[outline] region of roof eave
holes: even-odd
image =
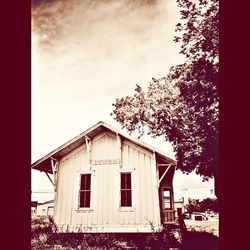
[[[162,153],[158,150],[135,138],[130,137],[132,136],[125,135],[121,132],[107,124],[102,121],[101,121],[96,124],[90,128],[80,134],[49,153],[32,164],[31,167],[33,169],[45,172],[52,173],[52,169],[49,167],[45,167],[50,164],[50,158],[54,158],[58,160],[64,156],[64,155],[59,153],[64,152],[66,152],[65,155],[71,152],[72,151],[81,145],[85,144],[85,140],[84,137],[86,136],[91,137],[91,131],[93,136],[93,132],[97,130],[99,127],[103,126],[103,127],[116,133],[128,140],[150,151],[150,152],[154,152],[168,162],[174,164],[172,165],[176,165],[176,161],[174,160]]]

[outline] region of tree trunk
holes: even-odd
[[[219,200],[220,194],[220,183],[219,179],[220,181],[219,174],[216,174],[214,177],[214,184],[215,194],[218,200]]]

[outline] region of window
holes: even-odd
[[[79,208],[90,208],[90,204],[91,188],[91,174],[82,174],[80,179],[80,183],[79,200]]]
[[[131,173],[121,173],[121,180],[120,193],[121,203],[121,207],[131,207],[132,205],[132,195],[131,178]]]
[[[163,208],[166,209],[171,209],[171,193],[169,189],[165,189],[164,187],[163,192]]]

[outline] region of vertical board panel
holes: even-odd
[[[93,225],[97,225],[98,221],[98,215],[97,211],[98,207],[98,184],[99,186],[98,179],[98,173],[95,167],[93,166],[94,171],[93,175],[92,198],[93,211],[92,222]]]
[[[120,199],[120,173],[119,171],[121,170],[120,166],[116,166],[118,165],[114,166],[116,168],[114,172],[113,181],[113,188],[114,200],[113,202],[114,206],[113,223],[115,225],[119,225],[120,218],[119,217],[119,211],[118,211]]]
[[[152,187],[152,179],[151,172],[150,157],[146,155],[145,154],[144,161],[145,159],[146,176],[147,195],[147,204],[148,210],[147,214],[148,220],[149,221],[153,223],[154,219],[154,211],[153,207],[152,192],[153,192]]]
[[[63,180],[64,179],[63,170],[64,162],[62,162],[61,164],[60,162],[59,171],[59,176],[58,181],[59,179],[58,192],[58,207],[59,213],[58,220],[58,224],[62,225],[63,224],[62,219],[62,209],[63,203],[62,205],[63,197],[63,187],[64,189]]]
[[[100,169],[98,165],[96,168],[96,174],[97,188],[96,186],[97,190],[97,193],[96,210],[95,210],[97,214],[97,225],[100,224],[102,213],[102,200],[100,199],[101,197],[99,195],[101,191],[102,187],[102,178],[99,177],[102,175],[101,169]]]
[[[55,205],[55,209],[54,212],[55,210],[54,218],[56,223],[59,224],[60,224],[61,210],[61,204],[62,188],[62,184],[61,186],[62,180],[61,167],[62,163],[60,161],[58,168],[58,173],[57,190],[57,201]]]
[[[79,158],[79,153],[77,153],[73,156],[71,157],[75,160],[70,164],[69,168],[68,166],[70,172],[68,178],[71,178],[71,194],[70,192],[71,200],[71,219],[70,224],[73,225],[77,224],[77,222],[76,215],[77,215],[75,211],[76,207],[75,201],[76,197],[75,191],[74,191],[76,183],[74,182],[78,180],[75,180],[77,172],[80,168],[79,163],[80,159]]]
[[[107,221],[109,225],[115,224],[114,219],[115,208],[113,205],[115,204],[113,203],[114,197],[114,184],[115,186],[114,177],[116,172],[116,168],[118,165],[113,164],[107,166],[107,175],[108,173],[107,180],[107,200],[108,216]],[[115,138],[108,137],[108,144],[109,144],[108,148],[111,148],[110,152],[110,159],[115,159],[119,157],[119,153],[117,149],[118,149],[118,144],[116,136]]]
[[[57,191],[55,195],[55,199],[54,210],[54,219],[56,223],[58,220],[59,215],[59,211],[58,206],[59,208],[58,204],[59,205],[58,197],[60,193],[61,192],[58,192],[59,187],[59,183],[60,179],[58,178],[59,176],[59,169],[58,167],[57,178]],[[60,166],[60,162],[59,165],[57,166]]]
[[[103,165],[103,170],[104,170],[103,174],[104,184],[103,188],[103,192],[102,194],[104,198],[104,203],[103,220],[103,224],[106,225],[107,225],[108,221],[108,216],[109,202],[108,202],[110,194],[108,188],[108,183],[109,179],[108,172],[109,165]],[[105,155],[109,158],[107,159],[112,159],[112,144],[110,144],[110,138],[107,136],[105,136],[104,139],[105,151]]]
[[[136,191],[135,189],[136,195],[136,224],[141,224],[142,222],[142,213],[141,209],[142,205],[141,200],[141,178],[140,180],[141,173],[140,162],[139,158],[139,154],[138,150],[134,149],[133,151],[134,157],[134,162],[136,165]]]
[[[66,217],[65,222],[66,220],[66,224],[71,225],[73,224],[73,216],[74,211],[73,200],[74,184],[73,180],[74,174],[78,164],[77,158],[77,154],[72,154],[67,161],[68,161],[67,165],[66,165],[64,170],[65,180],[66,180],[65,184],[67,187],[67,193],[64,193],[65,199],[66,197],[64,204],[65,204],[65,208],[66,210],[64,216]]]
[[[124,145],[122,155],[122,168],[125,169],[129,167],[128,156],[128,145]]]
[[[58,168],[57,179],[58,177],[57,182],[57,186],[56,201],[54,211],[54,216],[55,222],[59,224],[60,216],[60,212],[61,214],[60,207],[59,209],[61,202],[61,193],[62,195],[61,188],[61,176],[60,167],[61,163],[59,162]]]
[[[60,224],[62,225],[66,225],[65,210],[65,201],[66,203],[65,197],[65,193],[67,189],[67,186],[65,184],[67,177],[66,179],[65,171],[65,167],[66,169],[68,159],[66,159],[63,163],[61,168],[62,178],[62,187],[61,191],[62,189],[61,202],[61,217]]]
[[[78,205],[78,192],[79,186],[78,182],[79,178],[79,174],[81,167],[81,163],[83,160],[84,151],[83,149],[79,151],[78,151],[76,155],[75,156],[75,163],[70,167],[74,170],[71,171],[73,172],[71,177],[73,182],[72,185],[72,195],[71,193],[72,198],[72,202],[71,206],[72,212],[72,219],[71,224],[74,225],[79,225],[79,215],[76,210]]]
[[[103,224],[106,225],[107,223],[107,219],[108,215],[107,217],[108,209],[108,201],[109,193],[107,188],[108,186],[108,181],[107,177],[108,179],[107,165],[104,165],[103,168],[103,182],[104,180],[103,185],[102,194],[99,194],[103,196],[103,217],[102,215],[103,219]]]
[[[72,225],[72,208],[73,199],[72,201],[73,187],[73,173],[75,172],[76,160],[76,155],[73,155],[68,163],[67,169],[66,170],[68,178],[67,179],[68,182],[67,187],[67,199],[66,203],[67,207],[66,220],[68,225]]]
[[[136,199],[135,201],[136,193],[136,186],[137,178],[135,168],[136,167],[134,163],[134,149],[131,147],[129,147],[128,154],[129,168],[132,169],[133,169],[132,176],[132,205],[136,210]],[[132,225],[135,224],[135,210],[132,212],[128,212],[128,222],[127,220],[128,225]]]
[[[107,166],[105,172],[106,170],[106,186],[107,198],[106,202],[107,204],[106,221],[105,220],[107,226],[108,225],[110,224],[110,213],[112,201],[111,191],[109,183],[112,181],[110,177],[110,168],[111,170],[112,166]]]
[[[145,181],[145,177],[144,160],[143,153],[139,152],[139,158],[140,176],[140,187],[141,205],[141,217],[142,219],[141,223],[144,224],[145,224],[146,210],[147,212],[146,201],[146,196]]]
[[[69,159],[68,158],[64,167],[64,177],[65,175],[64,183],[65,189],[64,187],[63,200],[63,218],[64,216],[63,220],[66,226],[69,224],[69,203],[71,195],[70,179],[68,177],[69,172],[70,168],[71,170],[70,165],[73,161],[73,157],[72,155]]]

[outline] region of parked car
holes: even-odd
[[[191,220],[201,221],[208,220],[208,219],[204,214],[200,213],[195,213],[193,214],[192,214],[191,218],[193,219]]]
[[[215,212],[211,215],[211,218],[219,218],[219,213]]]

